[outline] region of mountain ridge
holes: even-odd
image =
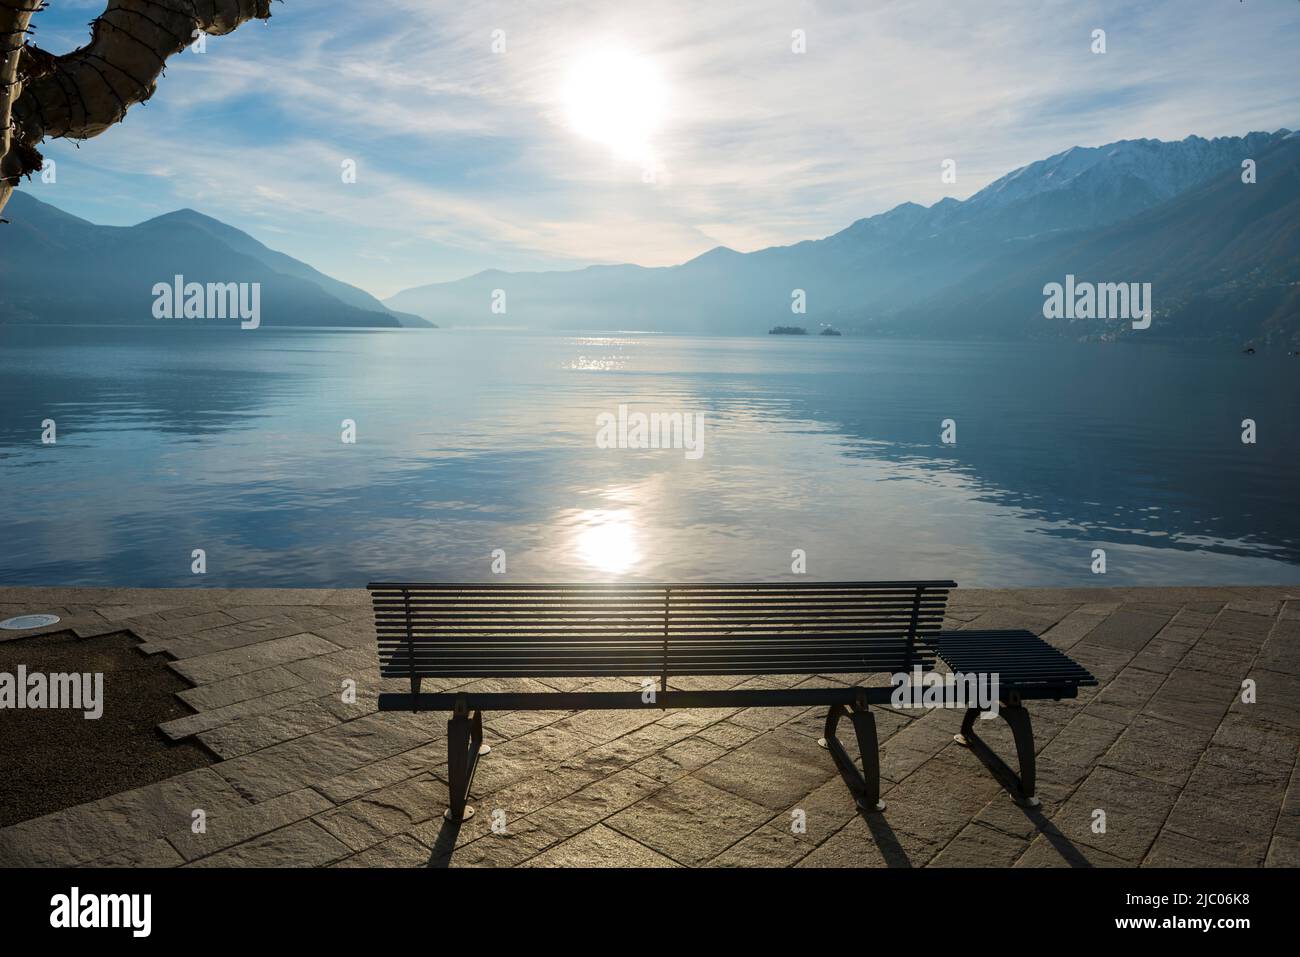
[[[622,263],[617,283],[593,269],[525,273],[483,272],[452,282],[413,287],[388,298],[385,303],[448,324],[481,325],[502,321],[537,328],[648,328],[668,332],[759,334],[772,324],[790,320],[793,290],[805,290],[809,313],[794,318],[853,331],[898,335],[936,329],[935,322],[908,324],[922,302],[939,309],[967,300],[967,288],[988,290],[990,273],[1014,269],[1017,259],[1072,243],[1074,237],[1099,234],[1185,195],[1217,177],[1270,197],[1289,219],[1300,216],[1282,193],[1267,190],[1264,179],[1279,171],[1263,164],[1260,184],[1241,184],[1242,159],[1263,159],[1300,141],[1289,129],[1233,137],[1123,140],[1097,147],[1073,147],[1013,170],[963,201],[947,197],[927,207],[907,201],[822,238],[741,253],[721,245],[673,267],[645,267]],[[1157,242],[1140,247],[1148,260],[1129,263],[1130,272],[1157,272],[1188,287],[1172,291],[1187,299],[1198,285],[1190,268],[1171,271]],[[488,310],[496,288],[508,292],[508,314],[503,317]],[[1300,317],[1284,316],[1272,325],[1289,336],[1300,331]],[[1222,334],[1232,336],[1251,331],[1235,320]],[[1195,227],[1213,235],[1217,225],[1204,216]],[[972,324],[953,321],[948,330],[969,333]],[[1249,200],[1244,204],[1258,217],[1270,213]],[[1011,326],[997,321],[991,328],[1010,335]],[[1300,280],[1300,262],[1287,265]],[[1092,335],[1093,331],[1072,329],[1069,334]],[[1032,293],[1041,300],[1041,284]]]
[[[269,325],[387,327],[432,325],[426,320],[389,309],[376,298],[269,247],[236,228],[191,209],[175,210],[126,227],[93,224],[19,190],[11,198],[5,212],[10,222],[0,229],[0,322],[36,322],[47,324],[87,322],[152,323],[153,286],[181,274],[196,282],[260,282],[262,319]]]
[[[823,237],[742,252],[720,244],[677,265],[652,267],[610,262],[569,270],[518,272],[490,269],[459,280],[412,287],[382,301],[264,244],[241,230],[191,208],[178,209],[127,227],[98,226],[19,191],[9,206],[11,224],[0,229],[0,322],[153,321],[141,292],[180,273],[190,279],[263,282],[265,314],[272,325],[506,325],[545,329],[645,328],[658,331],[756,335],[781,321],[835,326],[849,334],[1108,337],[1129,334],[1118,325],[1042,322],[1042,284],[1070,274],[1100,282],[1141,279],[1157,285],[1157,336],[1300,341],[1300,146],[1300,134],[1281,129],[1235,137],[1121,140],[1095,147],[1076,146],[1013,169],[964,200],[945,197],[928,206],[906,201]],[[1258,182],[1244,185],[1240,169],[1244,158],[1257,160]],[[504,315],[491,309],[498,288],[509,295]],[[809,306],[806,314],[790,312],[800,289]]]

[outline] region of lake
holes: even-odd
[[[375,578],[454,580],[777,580],[789,578],[796,550],[802,550],[809,579],[953,578],[965,586],[1229,584],[1293,584],[1300,580],[1300,509],[1295,508],[1300,447],[1300,358],[1142,344],[946,343],[820,337],[692,338],[643,334],[537,335],[499,331],[344,331],[0,327],[0,584],[169,586],[360,586]],[[698,455],[685,448],[599,447],[597,417],[617,415],[623,411],[697,416],[702,425]],[[1257,442],[1242,443],[1243,419],[1256,420]],[[41,443],[45,419],[55,420],[56,443]],[[206,574],[193,574],[193,550],[205,552]],[[1106,573],[1094,574],[1094,549],[1105,550]],[[505,576],[491,574],[496,549],[505,562]],[[344,420],[355,422],[355,442],[344,442]]]

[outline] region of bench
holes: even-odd
[[[370,583],[381,677],[409,681],[409,691],[380,693],[378,709],[447,712],[449,821],[462,821],[474,813],[468,802],[478,760],[491,751],[483,742],[483,711],[789,707],[828,707],[821,745],[829,750],[863,810],[881,811],[877,730],[870,705],[889,705],[893,687],[839,684],[821,687],[672,689],[669,679],[767,675],[851,675],[931,672],[940,659],[956,672],[1001,673],[999,712],[1013,731],[1020,772],[1011,772],[973,732],[979,708],[968,709],[957,741],[973,748],[1021,802],[1034,804],[1034,746],[1025,699],[1075,697],[1079,686],[1096,682],[1085,670],[1029,631],[940,631],[952,581],[704,584],[505,584]],[[555,687],[558,679],[641,678],[641,690],[475,691],[476,679],[528,679]],[[835,734],[843,717],[852,723],[861,762],[860,771]],[[424,680],[438,681],[439,691],[421,691]]]

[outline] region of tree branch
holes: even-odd
[[[26,64],[26,43],[31,16],[41,7],[41,0],[0,0],[0,210],[13,185],[24,171],[25,161],[21,154],[12,148],[15,140],[12,115],[14,104],[22,92],[23,71]]]
[[[131,106],[151,98],[168,59],[194,42],[199,32],[214,36],[225,35],[251,19],[269,20],[271,0],[109,0],[103,13],[92,22],[91,41],[85,46],[56,58],[26,43],[30,18],[43,5],[41,0],[0,0],[0,132],[0,211],[20,177],[41,169],[41,157],[36,148],[43,139],[62,137],[81,139],[93,137],[122,120]]]

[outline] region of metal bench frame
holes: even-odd
[[[1009,668],[1010,683],[1003,681],[999,712],[1012,728],[1020,771],[1016,776],[973,731],[978,709],[967,710],[957,741],[972,748],[1022,803],[1036,804],[1034,745],[1025,699],[1074,697],[1080,684],[1096,683],[1090,674],[1030,632],[939,632],[951,581],[833,583],[755,583],[719,585],[545,585],[370,583],[383,677],[408,679],[410,691],[380,693],[378,710],[448,712],[449,821],[462,821],[475,813],[468,803],[478,761],[492,750],[483,743],[483,711],[668,709],[827,706],[823,737],[817,742],[829,751],[863,811],[881,811],[878,736],[870,705],[890,705],[893,687],[671,690],[669,677],[738,674],[850,674],[930,670],[940,658],[954,670]],[[646,691],[421,692],[424,678],[595,677],[614,675],[643,678],[657,672],[660,682],[648,697]],[[836,734],[841,718],[853,724],[861,762],[860,770]],[[701,611],[712,601],[731,605],[716,612],[717,622]],[[524,596],[525,610],[511,612],[510,596]],[[673,619],[673,597],[692,610]],[[746,601],[774,608],[746,614]],[[618,603],[625,595],[630,610],[621,616]],[[741,659],[733,664],[727,657],[733,647]]]
[[[1097,681],[1087,670],[1029,630],[972,630],[943,631],[933,639],[937,654],[955,673],[998,673],[1000,692],[998,715],[1010,726],[1019,766],[1019,775],[1012,771],[975,732],[975,722],[980,713],[978,708],[967,709],[959,732],[953,737],[957,743],[971,749],[994,774],[1008,784],[1008,788],[1020,804],[1037,807],[1041,802],[1036,795],[1036,754],[1030,717],[1023,701],[1034,699],[1059,699],[1077,697],[1079,687],[1096,685]]]

